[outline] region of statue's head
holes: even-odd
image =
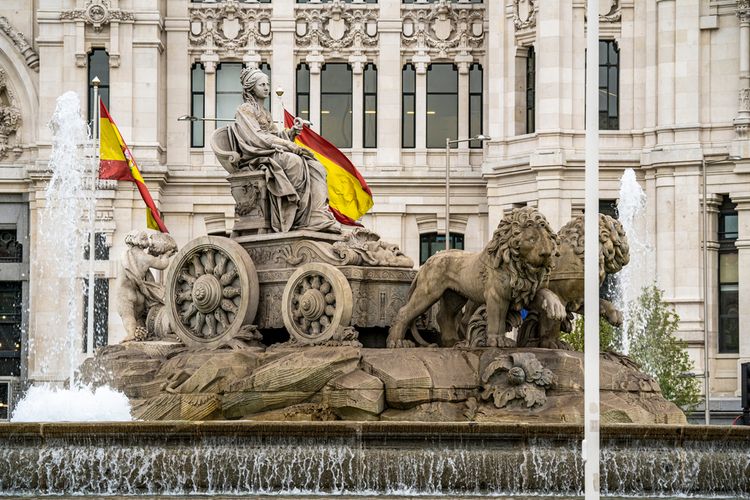
[[[251,96],[257,98],[264,99],[270,94],[270,83],[267,75],[257,68],[244,68],[240,74],[240,78],[243,89],[243,99],[246,100]]]

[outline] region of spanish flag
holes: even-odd
[[[131,181],[135,183],[147,207],[146,213],[147,227],[165,233],[169,233],[163,222],[134,159],[128,147],[124,141],[114,121],[109,114],[102,100],[100,98],[100,162],[99,177],[102,179]]]
[[[327,180],[329,204],[329,208],[337,220],[343,224],[352,225],[359,225],[356,221],[374,205],[371,190],[364,179],[351,162],[339,149],[305,125],[302,131],[295,139],[295,143],[311,151],[317,159],[325,168],[327,172]],[[285,126],[290,129],[293,125],[294,117],[285,110],[284,115]]]

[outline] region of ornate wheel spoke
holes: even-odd
[[[204,253],[205,257],[205,274],[213,274],[215,266],[215,251],[212,248]]]
[[[192,262],[194,270],[194,275],[198,277],[199,277],[204,274],[204,268],[200,260],[200,255],[199,253],[195,253],[192,258]]]
[[[222,290],[222,294],[224,298],[230,299],[241,295],[241,290],[235,287],[226,287]]]
[[[191,303],[188,307],[188,308],[181,316],[182,323],[187,324],[189,323],[190,319],[194,314],[198,312],[197,307],[193,304]]]
[[[213,271],[214,276],[218,278],[222,276],[225,271],[226,264],[228,260],[224,254],[220,253],[215,257],[216,264]]]
[[[224,310],[219,308],[214,312],[214,316],[221,326],[225,329],[229,328],[230,323],[226,313]]]
[[[222,275],[219,281],[222,286],[227,286],[231,284],[235,279],[238,276],[236,268],[232,268]]]
[[[195,282],[197,278],[191,275],[187,269],[185,269],[179,274],[178,278],[180,281],[185,282],[191,285],[193,285]]]
[[[205,316],[206,332],[206,337],[211,338],[216,335],[216,331],[217,321],[213,314],[209,314]]]
[[[191,290],[187,290],[178,294],[176,298],[176,302],[179,304],[183,303],[192,299],[192,292]]]
[[[237,306],[232,301],[227,299],[223,299],[220,303],[221,308],[225,311],[230,312],[234,314],[237,314],[238,310]]]

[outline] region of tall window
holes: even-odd
[[[10,228],[0,228],[0,263],[7,262],[22,262],[23,256],[23,248],[21,243],[17,239],[17,230],[14,226]]]
[[[483,133],[483,70],[481,65],[477,63],[473,63],[470,67],[469,74],[469,136],[473,137]],[[482,141],[470,141],[470,148],[483,148]]]
[[[205,71],[202,63],[197,62],[192,65],[191,74],[191,115],[198,118],[205,118]],[[191,122],[191,147],[204,147],[204,121],[199,120]]]
[[[88,121],[92,124],[96,110],[94,106],[94,87],[91,82],[95,76],[100,80],[99,89],[99,93],[106,107],[109,109],[109,56],[105,49],[101,48],[94,48],[88,55]]]
[[[402,148],[415,148],[415,135],[416,131],[415,108],[416,74],[414,65],[410,63],[404,66],[402,70]]]
[[[305,63],[301,63],[297,66],[296,75],[296,116],[308,120],[310,119],[309,109],[310,99],[310,75],[309,66]]]
[[[611,40],[600,40],[599,45],[599,126],[600,130],[619,130],[619,50],[615,41]]]
[[[95,252],[94,256],[95,260],[109,260],[109,251],[110,249],[106,242],[106,234],[98,232],[95,235]],[[89,260],[89,245],[87,239],[84,246],[83,259],[85,260]]]
[[[258,67],[266,76],[268,79],[270,85],[271,82],[271,66],[266,62],[262,62]],[[264,106],[267,111],[271,112],[271,100],[273,95],[275,95],[271,86],[271,94],[265,99]]]
[[[242,104],[242,87],[240,79],[240,73],[243,67],[242,63],[225,63],[218,64],[216,72],[216,118],[221,119],[233,119],[239,105]]]
[[[426,147],[431,148],[444,148],[446,138],[457,139],[458,127],[458,72],[455,64],[446,63],[430,64],[427,74],[427,136]]]
[[[366,148],[373,148],[377,147],[377,67],[372,63],[368,63],[364,69],[364,89],[363,100],[364,104],[363,145]]]
[[[535,133],[535,102],[536,86],[535,69],[536,65],[534,48],[532,45],[528,50],[526,61],[526,87],[525,91],[526,103],[526,133]]]
[[[428,258],[438,252],[445,249],[445,234],[431,233],[420,234],[420,265],[424,264]],[[464,249],[464,236],[463,234],[451,232],[450,236],[451,248],[462,250]]]
[[[106,278],[94,278],[94,340],[93,344],[94,348],[108,345],[109,290],[109,280]],[[84,282],[83,313],[83,352],[87,352],[88,312],[88,278]]]
[[[718,230],[719,254],[719,304],[718,343],[719,353],[739,353],[739,338],[738,253],[735,243],[738,238],[738,215],[735,204],[726,195],[720,207]]]
[[[0,376],[20,376],[21,342],[22,300],[22,287],[20,282],[14,281],[0,282]]]
[[[345,63],[330,63],[324,65],[321,72],[321,135],[338,147],[347,148],[351,147],[352,141],[352,73],[350,65]]]

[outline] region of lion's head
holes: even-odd
[[[622,225],[619,221],[608,215],[599,214],[599,278],[601,283],[607,274],[613,274],[619,272],[629,261],[629,247],[626,234]],[[578,216],[561,228],[558,234],[562,241],[566,242],[573,247],[576,255],[583,261],[585,244],[584,231],[584,216]]]
[[[493,266],[497,268],[507,264],[510,275],[510,285],[513,290],[512,294],[515,309],[519,310],[527,305],[550,270],[557,252],[557,237],[544,216],[532,206],[514,209],[501,220],[490,241],[484,250]]]

